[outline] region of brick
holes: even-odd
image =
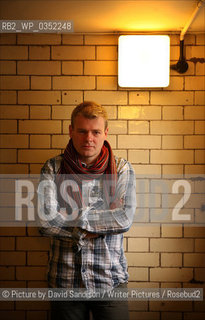
[[[61,95],[59,91],[19,91],[18,94],[18,103],[21,104],[41,105],[46,104],[46,105],[51,104],[60,104],[61,99]]]
[[[178,253],[162,253],[161,256],[161,266],[164,267],[182,267],[182,254]]]
[[[0,173],[3,174],[27,174],[28,172],[28,165],[16,164],[4,164],[0,165]]]
[[[158,312],[154,312],[148,311],[150,312],[144,311],[146,312],[135,311],[137,312],[133,311],[130,311],[129,314],[129,319],[132,320],[140,319],[147,320],[158,320],[160,319],[160,315]],[[179,320],[177,319],[175,318],[175,320]]]
[[[167,225],[162,225],[162,237],[167,237],[171,238],[182,237],[182,226],[180,225],[173,225],[175,224],[171,225],[169,224]]]
[[[16,151],[16,150],[5,149],[1,149],[0,154],[0,162],[3,163],[16,163],[17,158]]]
[[[103,105],[112,105],[110,104],[117,105],[123,105],[127,104],[127,92],[122,92],[124,91],[119,92],[111,91],[110,92],[104,91],[86,91],[84,94],[84,99],[90,101],[96,101],[99,103]]]
[[[0,104],[15,104],[16,102],[16,92],[14,91],[1,91],[0,94]]]
[[[139,175],[140,177],[147,178],[155,177],[155,178],[160,175],[161,175],[161,165],[147,165],[149,164],[142,165],[138,164],[140,165],[133,165],[134,170],[136,175]]]
[[[204,91],[196,91],[195,94],[195,105],[204,105],[205,101],[205,95]]]
[[[17,267],[16,270],[16,279],[19,280],[45,280],[46,278],[46,267],[34,267],[28,266],[30,267]]]
[[[50,246],[49,244],[50,242],[49,238],[40,237],[40,236],[38,237],[17,237],[16,242],[16,249],[19,250],[36,251],[49,250]]]
[[[30,138],[30,148],[49,148],[50,146],[50,136],[48,135],[31,135]]]
[[[51,77],[47,76],[32,76],[31,79],[31,89],[36,90],[47,90],[51,89]]]
[[[185,226],[184,229],[184,237],[195,238],[204,238],[205,236],[205,227],[203,226],[198,227],[196,226]]]
[[[48,159],[54,157],[60,153],[60,151],[58,150],[32,150],[26,149],[28,150],[19,150],[18,153],[18,159],[19,163],[43,163]]]
[[[127,150],[121,150],[117,149],[119,150],[113,150],[114,155],[119,158],[122,158],[127,160],[128,159],[127,156]]]
[[[132,105],[140,105],[149,104],[149,92],[129,92],[129,104]]]
[[[179,46],[170,46],[170,58],[171,62],[173,60],[178,60],[180,51]]]
[[[16,62],[14,61],[0,61],[0,74],[16,74]]]
[[[205,121],[195,121],[195,134],[204,134],[205,132]]]
[[[204,283],[205,279],[205,268],[195,268],[195,280],[198,281],[203,281]]]
[[[205,57],[204,52],[204,46],[187,46],[186,51],[186,58],[189,60],[194,57],[200,58],[204,58]]]
[[[150,280],[153,281],[159,281],[166,282],[167,280],[170,282],[174,282],[178,281],[182,282],[186,282],[190,281],[193,277],[193,270],[190,268],[151,268],[150,271]]]
[[[163,136],[162,139],[162,148],[165,149],[183,149],[183,136]]]
[[[24,320],[26,315],[25,316],[25,311],[18,311],[14,310],[10,311],[6,310],[8,311],[0,311],[0,315],[1,319],[12,320],[20,320],[18,319]]]
[[[122,106],[118,108],[118,115],[119,119],[123,119],[146,120],[157,120],[161,119],[161,107],[149,106],[124,106],[126,107]]]
[[[197,63],[196,64],[196,76],[204,76],[205,74],[205,65],[199,62]]]
[[[163,176],[169,175],[170,177],[170,173],[172,175],[176,175],[184,173],[183,172],[183,165],[164,165],[162,166],[163,172]]]
[[[53,46],[52,49],[52,59],[55,60],[91,60],[95,59],[95,47],[93,46]]]
[[[195,239],[195,252],[203,252],[204,254],[205,250],[205,243],[204,239]]]
[[[188,76],[190,77],[185,77],[185,90],[204,90],[205,88],[205,80],[203,76]]]
[[[128,251],[131,252],[147,252],[149,248],[149,245],[148,238],[128,238]]]
[[[205,172],[205,170],[204,165],[185,165],[185,174],[204,174]]]
[[[29,77],[19,76],[1,76],[0,81],[0,89],[17,89],[15,90],[22,89],[29,89]]]
[[[195,311],[193,312],[184,313],[184,320],[203,320],[205,315],[204,312],[200,312],[202,313],[198,312]]]
[[[20,44],[24,44],[43,45],[47,45],[54,44],[54,45],[62,43],[61,42],[61,34],[51,34],[43,33],[39,34],[26,33],[22,34],[18,34],[17,39],[17,43]]]
[[[204,253],[193,253],[191,254],[184,254],[184,266],[187,267],[205,267],[205,258]]]
[[[168,107],[163,107],[162,111],[163,113],[163,120],[183,120],[183,107],[173,106],[166,106]]]
[[[118,43],[118,36],[116,35],[86,35],[85,38],[85,44],[88,45],[117,45]]]
[[[50,117],[51,111],[51,107],[49,106],[30,106],[30,119],[49,119]]]
[[[91,76],[63,76],[59,77],[53,77],[53,87],[54,91],[56,89],[64,90],[68,89],[73,90],[81,90],[95,89],[95,78]]]
[[[81,61],[74,61],[76,62],[70,61],[63,61],[62,64],[62,74],[65,75],[82,75],[83,73],[83,62]]]
[[[121,148],[136,149],[134,148],[141,149],[145,149],[158,148],[158,150],[161,146],[161,137],[159,136],[138,135],[137,135],[118,135],[118,147]]]
[[[27,148],[28,146],[28,136],[26,135],[16,135],[9,134],[5,135],[1,135],[0,140],[0,147],[3,148]]]
[[[182,105],[192,105],[193,103],[193,92],[182,92],[174,91],[170,92],[168,91],[164,91],[156,92],[158,91],[154,91],[152,92],[151,93],[151,104],[158,105]]]
[[[97,79],[97,90],[117,90],[117,77],[115,76],[111,77],[113,76],[98,76]]]
[[[150,304],[150,310],[161,311],[169,311],[170,315],[172,314],[172,319],[175,319],[174,314],[175,316],[175,312],[190,311],[192,310],[192,302],[190,301],[163,301],[163,303],[159,301],[151,301]]]
[[[26,286],[26,282],[24,281],[1,281],[1,288],[25,288]]]
[[[84,74],[87,75],[117,75],[117,62],[113,61],[85,61],[84,68]]]
[[[46,133],[61,133],[61,122],[56,120],[21,120],[19,122],[19,132],[22,133],[37,133],[41,134]]]
[[[17,131],[17,121],[15,120],[0,120],[0,133],[16,133]]]
[[[130,161],[132,163],[149,163],[149,151],[147,150],[128,150],[128,161]]]
[[[16,301],[15,306],[16,304],[16,310],[24,310],[29,311],[42,310],[50,310],[50,302],[48,301],[29,301],[29,303],[26,301]],[[34,269],[36,274],[38,269],[39,271],[40,274],[41,270],[43,270],[46,268],[41,268],[41,269],[37,267],[27,267],[29,268]],[[35,283],[39,283],[41,281],[37,279],[30,279],[32,280],[36,280]],[[28,270],[29,272],[29,269],[25,270],[27,271]],[[32,282],[31,280],[30,282]],[[19,271],[20,273],[20,270]],[[44,282],[45,284],[45,281]]]
[[[52,138],[52,148],[65,148],[69,140],[69,135],[53,135]]]
[[[28,47],[26,46],[1,46],[0,55],[0,59],[7,60],[27,60],[28,58]]]
[[[27,314],[27,320],[37,320],[35,319],[42,320],[47,320],[47,312],[45,311],[28,311]]]
[[[0,239],[1,240],[0,243],[0,250],[14,250],[15,248],[15,238],[13,237],[2,237],[2,233]]]
[[[205,35],[203,34],[197,34],[196,37],[196,45],[205,45]]]
[[[1,105],[0,108],[0,118],[3,119],[27,119],[29,115],[28,110],[28,106],[14,105]]]
[[[203,135],[196,135],[194,136],[185,136],[184,139],[184,148],[189,149],[203,149],[205,146],[205,140]]]
[[[142,253],[138,253],[134,252],[136,253],[126,253],[126,257],[128,260],[128,264],[130,268],[131,265],[131,267],[135,266],[139,267],[154,266],[159,266],[159,254],[157,253],[148,253],[144,252]]]
[[[0,227],[0,232],[1,236],[20,236],[20,235],[22,236],[26,234],[26,230],[25,227]]]
[[[109,134],[126,134],[127,132],[127,123],[126,121],[122,121],[118,120],[114,121],[110,120],[112,121],[109,121]]]
[[[74,108],[74,106],[52,106],[52,119],[71,119],[71,114]]]
[[[159,163],[168,164],[174,163],[172,164],[188,164],[193,163],[194,159],[194,155],[193,151],[189,150],[151,150],[151,156],[150,163],[157,164]]]
[[[83,101],[83,92],[81,91],[63,91],[62,94],[62,104],[66,104],[77,105]]]
[[[62,43],[65,44],[80,45],[84,44],[83,43],[83,35],[74,35],[66,34],[62,34]]]
[[[0,279],[3,280],[14,280],[15,278],[15,268],[13,267],[0,267]]]
[[[136,225],[132,225],[132,226],[129,231],[124,234],[125,236],[132,237],[159,237],[160,235],[160,226],[156,224],[157,225],[145,224],[138,224]]]
[[[152,121],[150,124],[150,128],[151,134],[190,134],[194,132],[194,125],[193,121],[174,121],[176,122],[170,121]]]
[[[18,74],[31,75],[58,75],[61,73],[61,69],[60,62],[58,61],[19,61],[17,64],[17,72]]]
[[[108,119],[110,120],[113,119],[117,119],[117,107],[115,106],[104,106],[104,107],[106,110],[108,115]]]
[[[195,163],[198,164],[204,164],[205,162],[205,150],[195,150]]]
[[[33,174],[39,174],[43,165],[43,163],[41,164],[32,164],[28,165],[30,166],[30,173]]]
[[[117,60],[118,55],[117,54],[117,46],[97,46],[97,60]]]
[[[201,120],[205,119],[205,107],[203,106],[185,106],[184,111],[184,119],[187,120]]]
[[[0,44],[16,44],[16,34],[1,33],[0,36]]]
[[[169,86],[166,87],[166,90],[173,90],[171,91],[176,90],[176,91],[178,90],[182,91],[183,89],[184,82],[182,77],[176,76],[177,77],[173,76],[172,76],[171,75],[170,80]]]
[[[147,121],[128,121],[128,133],[131,134],[148,134],[149,132],[149,122]]]
[[[47,265],[48,263],[48,252],[28,252],[28,265],[39,265],[37,266]]]
[[[192,252],[194,248],[194,244],[192,239],[175,239],[171,238],[173,239],[151,239],[150,242],[150,251],[159,252]]]
[[[49,60],[50,58],[50,47],[48,46],[30,46],[29,49],[29,59],[32,60]]]
[[[117,148],[116,141],[116,135],[108,135],[107,140],[111,146],[112,149],[116,149]]]
[[[128,268],[129,276],[129,280],[132,281],[148,281],[148,268],[140,268],[130,267]]]
[[[26,261],[26,256],[24,252],[14,252],[16,251],[10,252],[2,252],[4,251],[0,252],[0,257],[1,265],[25,265]]]

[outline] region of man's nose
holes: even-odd
[[[86,139],[88,141],[92,141],[93,137],[93,136],[92,132],[87,132]]]

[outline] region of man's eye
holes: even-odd
[[[100,131],[95,131],[94,133],[95,135],[99,135],[100,133]]]

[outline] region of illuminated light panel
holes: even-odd
[[[124,36],[124,35],[119,37],[118,45],[118,83],[120,87],[167,87],[169,84],[170,58],[170,41],[169,36],[163,35],[132,35]]]

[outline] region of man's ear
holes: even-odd
[[[73,130],[72,125],[69,125],[69,134],[70,138],[72,138],[72,134]]]
[[[107,139],[107,137],[109,128],[108,130],[108,126],[105,130],[105,135]]]

